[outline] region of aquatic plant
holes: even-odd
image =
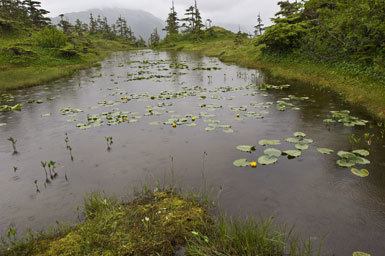
[[[105,137],[105,139],[107,146],[107,151],[110,151],[111,150],[111,146],[113,143],[113,137]]]
[[[34,183],[36,187],[36,193],[40,193],[40,190],[38,186],[38,180],[35,180]]]
[[[45,162],[41,161],[41,164],[45,172],[45,176],[46,178],[45,183],[49,184],[50,182],[49,178],[48,180],[48,175],[46,167],[47,167],[47,162]]]
[[[13,137],[9,137],[8,140],[9,141],[12,143],[13,150],[13,154],[18,154],[18,151],[16,149],[16,145],[17,139],[16,141]]]
[[[51,175],[51,179],[53,179],[58,175],[55,171],[56,166],[56,162],[55,162],[51,160],[50,162],[49,160],[48,167]]]

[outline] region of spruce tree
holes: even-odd
[[[152,34],[151,34],[149,42],[151,46],[157,46],[160,41],[160,37],[158,33],[157,28],[155,28]]]
[[[90,28],[90,32],[91,34],[96,33],[97,29],[97,25],[95,19],[94,20],[93,15],[94,14],[90,13],[90,22],[89,26]]]
[[[43,16],[49,13],[49,11],[40,8],[41,6],[41,2],[37,1],[29,0],[25,0],[23,3],[23,4],[26,8],[28,15],[33,25],[37,27],[42,27],[50,23],[50,19]]]
[[[178,34],[179,25],[178,22],[177,14],[175,10],[174,3],[174,1],[172,1],[172,6],[170,10],[170,12],[166,21],[167,25],[166,26],[163,30],[167,31],[168,36],[169,35],[174,34]]]
[[[257,25],[253,28],[255,28],[254,35],[255,33],[255,37],[262,35],[263,31],[265,30],[264,25],[263,23],[262,25],[262,20],[260,14],[260,12],[257,17]]]

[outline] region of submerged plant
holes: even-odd
[[[51,160],[48,164],[49,172],[50,170],[51,179],[53,179],[58,175],[55,171],[56,166],[56,162],[55,162]]]
[[[9,137],[8,140],[9,141],[12,143],[13,150],[13,154],[17,154],[18,153],[16,149],[16,145],[17,139],[16,141],[13,137]]]
[[[365,142],[366,141],[369,146],[372,144],[372,140],[374,136],[374,134],[366,133],[364,135]]]
[[[35,179],[34,183],[36,187],[36,192],[39,193],[40,193],[40,190],[37,183],[39,182],[36,180]]]
[[[45,172],[46,179],[45,183],[50,183],[50,180],[48,179],[48,175],[46,167],[47,166],[47,162],[45,162],[41,161],[41,164]]]
[[[355,136],[357,135],[353,134],[349,136],[349,141],[352,146],[353,147],[361,142],[361,137],[357,137]]]
[[[110,151],[111,150],[111,146],[113,143],[113,137],[105,137],[105,138],[107,145],[107,151]]]

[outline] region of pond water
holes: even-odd
[[[7,105],[22,104],[22,111],[0,112],[0,234],[5,235],[11,224],[21,232],[29,228],[36,230],[55,225],[55,221],[70,222],[77,219],[77,209],[86,194],[93,191],[101,191],[121,197],[131,193],[134,185],[170,182],[172,170],[175,184],[187,189],[200,187],[202,183],[202,167],[204,161],[204,176],[208,187],[223,190],[217,198],[221,208],[230,216],[276,216],[277,220],[292,225],[305,237],[309,236],[316,243],[326,236],[322,252],[339,255],[351,255],[356,249],[381,256],[385,251],[385,153],[384,128],[369,118],[361,109],[343,103],[337,95],[326,90],[302,84],[286,85],[287,81],[274,80],[260,71],[243,68],[195,53],[159,52],[146,50],[115,53],[102,62],[100,67],[79,72],[70,79],[62,79],[51,84],[10,92],[14,98]],[[296,150],[295,143],[286,142],[285,138],[293,138],[302,150],[299,157],[289,160],[287,156],[280,156],[275,164],[267,165],[258,164],[257,168],[233,166],[235,160],[245,158],[249,161],[258,161],[265,149]],[[364,158],[342,153],[342,164],[358,163],[353,167],[369,170],[370,175],[364,178],[354,175],[349,168],[339,167],[337,152],[366,149]],[[58,176],[47,184],[42,162],[54,161]],[[261,146],[257,143],[263,139],[281,141],[279,145]],[[238,145],[257,146],[251,153],[237,150]],[[329,155],[321,154],[316,148],[327,148],[335,151]],[[15,138],[18,153],[14,155],[9,137]],[[324,119],[344,119],[344,123],[325,123]],[[353,134],[362,140],[350,143],[349,137]],[[113,142],[108,151],[106,137],[112,137]],[[333,117],[330,111],[349,110],[351,114],[336,112]],[[294,137],[293,132],[302,132],[307,135],[304,140],[300,134]],[[278,87],[265,86],[264,82]]]

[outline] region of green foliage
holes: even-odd
[[[282,1],[278,3],[281,9],[273,20],[275,24],[267,28],[265,33],[256,40],[256,45],[266,44],[265,52],[294,52],[312,59],[333,62],[344,62],[344,66],[358,64],[365,67],[373,73],[384,73],[385,57],[385,2],[381,0],[309,0],[302,2],[297,2]]]
[[[166,21],[166,26],[163,30],[167,31],[167,35],[178,34],[178,31],[179,27],[177,14],[175,10],[174,3],[175,2],[172,2],[172,6],[170,10],[170,12]]]
[[[53,26],[48,26],[46,27],[35,34],[34,34],[33,38],[36,43],[39,47],[48,48],[59,48],[63,47],[67,43],[68,39],[64,32],[57,29]]]

